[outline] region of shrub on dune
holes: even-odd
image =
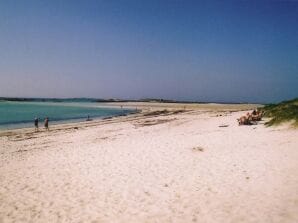
[[[280,124],[285,122],[289,122],[293,121],[293,125],[298,128],[298,98],[296,98],[288,101],[284,101],[280,103],[276,104],[271,104],[267,105],[261,109],[265,112],[265,116],[271,118],[265,125],[270,126]]]

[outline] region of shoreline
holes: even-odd
[[[62,124],[83,122],[87,120],[87,116],[91,119],[97,120],[104,119],[108,117],[112,117],[123,116],[128,114],[137,113],[134,109],[123,108],[119,108],[115,106],[111,106],[99,105],[95,103],[85,103],[69,102],[65,103],[45,102],[12,102],[8,102],[8,107],[6,108],[7,103],[0,107],[0,112],[2,119],[0,119],[0,131],[5,131],[21,129],[34,127],[34,117],[43,117],[50,116],[50,125],[58,125]],[[65,111],[61,111],[57,113],[53,112],[56,108],[61,110],[61,106],[63,108],[67,108]],[[79,109],[77,113],[72,110],[68,111],[68,108],[75,109]],[[43,119],[39,118],[40,127],[42,127]],[[13,113],[19,114],[11,117],[10,113],[15,114]],[[30,105],[36,106],[30,109]],[[21,111],[24,107],[24,112]],[[80,111],[81,107],[83,109]],[[48,114],[48,109],[50,110]]]
[[[112,116],[94,116],[90,117],[90,121],[89,119],[88,121],[86,117],[78,118],[71,118],[67,119],[50,121],[50,125],[53,126],[69,124],[73,124],[80,123],[96,121],[119,117],[131,115],[139,113],[139,111],[132,111],[134,112],[129,112]],[[0,127],[0,133],[5,131],[9,131],[27,129],[34,129],[32,121],[30,122],[23,122],[10,124],[6,124],[6,125],[17,126],[17,127],[8,128]],[[44,129],[43,125],[41,125],[40,124],[39,129]],[[43,124],[43,122],[41,119],[38,123]]]
[[[257,107],[264,106],[259,104],[228,104],[208,103],[200,104],[192,103],[194,104],[177,103],[137,102],[112,102],[108,103],[102,103],[99,107],[113,108],[134,109],[135,111],[124,115],[120,115],[94,118],[90,121],[82,120],[74,120],[70,122],[61,123],[65,120],[58,121],[53,124],[50,121],[50,131],[68,129],[70,128],[94,126],[102,124],[110,123],[112,119],[115,122],[119,121],[123,121],[123,117],[132,118],[139,115],[142,116],[147,113],[166,110],[173,111],[177,110],[190,111],[197,110],[215,112],[227,112],[244,111],[253,109]],[[19,127],[21,128],[3,129],[0,128],[0,137],[9,135],[27,133],[32,131],[36,133],[46,131],[44,127],[40,127],[39,131],[35,132],[35,127]]]
[[[137,114],[135,113],[132,114],[120,115],[108,117],[99,118],[95,118],[89,121],[79,121],[63,123],[56,123],[54,124],[50,123],[50,128],[49,132],[54,131],[61,130],[66,130],[72,128],[81,128],[86,127],[103,124],[106,124],[106,122],[110,122],[115,120],[115,121],[123,117],[132,117]],[[39,131],[35,131],[35,127],[22,127],[24,128],[6,129],[0,129],[0,137],[4,136],[21,134],[26,133],[37,133],[48,132],[44,127],[39,127]]]

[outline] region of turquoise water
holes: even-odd
[[[92,118],[101,118],[105,117],[123,115],[132,112],[132,110],[124,109],[120,109],[104,107],[99,107],[98,103],[61,103],[39,102],[14,102],[0,101],[0,129],[9,129],[27,127],[33,127],[34,118],[38,117],[40,121],[40,126],[42,126],[45,117],[49,117],[50,125],[55,123],[70,122],[87,120],[86,119],[88,115]]]

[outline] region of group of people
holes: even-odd
[[[238,120],[239,125],[249,125],[256,124],[257,121],[261,121],[262,118],[264,114],[263,111],[257,110],[253,110],[253,112],[251,113],[248,112],[245,116],[241,116]]]
[[[35,131],[38,131],[39,129],[39,119],[37,116],[34,120]],[[44,125],[45,129],[49,131],[49,119],[47,116],[44,120]],[[88,114],[86,121],[92,121],[92,120]]]
[[[35,131],[38,131],[39,127],[39,118],[36,117],[34,121],[35,129]],[[47,116],[44,121],[44,126],[46,130],[49,130],[49,119]]]

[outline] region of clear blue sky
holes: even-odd
[[[298,1],[240,1],[134,0],[102,1],[96,0],[34,0],[1,0],[0,5],[0,96],[39,97],[64,97],[129,98],[162,98],[183,100],[248,102],[275,102],[286,99],[290,99],[298,96]]]

